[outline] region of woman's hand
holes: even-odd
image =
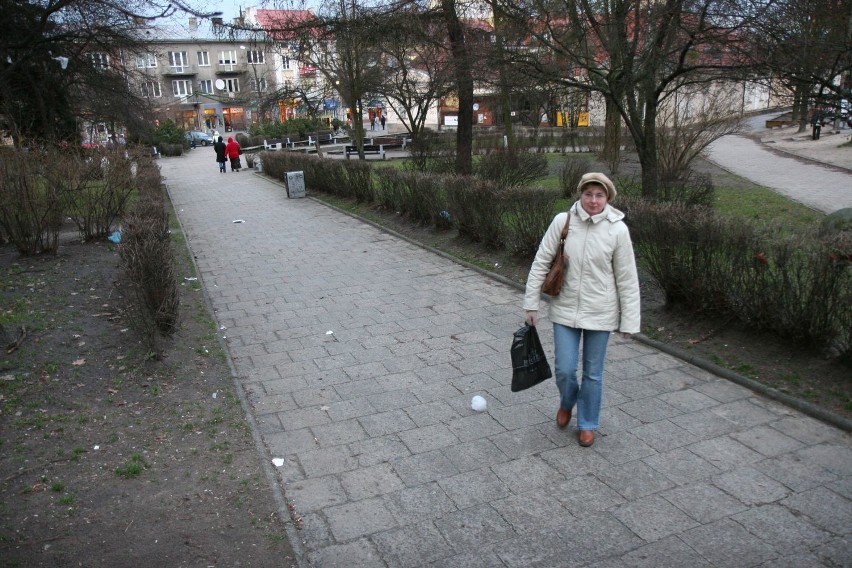
[[[530,326],[535,327],[537,323],[538,319],[538,312],[533,310],[527,310],[525,313],[525,322]]]

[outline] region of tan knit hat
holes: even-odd
[[[602,173],[596,172],[591,172],[583,175],[578,185],[578,193],[582,193],[584,186],[591,183],[595,183],[601,185],[606,189],[608,201],[613,201],[617,194],[614,184],[607,176]]]

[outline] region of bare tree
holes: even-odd
[[[500,0],[504,12],[516,22],[524,22],[531,41],[529,49],[515,51],[515,60],[533,79],[560,83],[601,94],[611,112],[607,112],[608,122],[618,112],[633,139],[642,169],[643,193],[652,197],[656,195],[659,183],[657,135],[657,112],[663,101],[684,85],[712,82],[721,78],[738,76],[744,69],[742,58],[737,54],[743,43],[740,33],[760,14],[756,10],[747,11],[726,0],[664,0],[660,2],[646,2],[642,0],[606,0],[594,3],[587,0]]]

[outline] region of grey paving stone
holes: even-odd
[[[372,542],[363,538],[350,543],[340,544],[326,547],[308,554],[308,558],[313,566],[333,568],[342,568],[356,566],[360,568],[386,568],[386,564]]]
[[[526,426],[530,426],[551,420],[551,418],[542,413],[536,406],[529,404],[520,404],[507,407],[489,409],[489,414],[507,430],[511,430]]]
[[[331,420],[337,422],[344,421],[372,414],[376,411],[371,405],[368,398],[357,398],[359,399],[345,400],[331,403],[323,405]]]
[[[728,436],[722,436],[699,442],[689,445],[688,449],[722,470],[730,470],[756,463],[762,459],[761,455]]]
[[[572,477],[557,485],[554,495],[576,518],[584,519],[594,513],[607,511],[626,502],[623,496],[591,474],[585,474]]]
[[[326,507],[324,511],[332,534],[336,541],[340,542],[391,529],[397,526],[392,515],[387,509],[381,497],[348,503],[338,506]]]
[[[744,530],[740,525],[729,519],[721,520],[685,531],[680,538],[687,544],[718,568],[741,568],[745,566],[754,566],[777,558],[779,554],[768,545],[750,533]]]
[[[506,565],[490,547],[481,547],[475,551],[468,551],[448,557],[444,558],[439,561],[428,564],[429,568],[505,568]]]
[[[693,388],[686,388],[688,389],[679,390],[672,392],[666,392],[660,395],[660,399],[672,406],[679,409],[684,412],[693,412],[703,410],[720,404],[717,400]]]
[[[604,385],[604,398],[609,389],[619,393],[626,398],[630,400],[637,400],[660,395],[663,392],[658,385],[646,377],[630,375],[629,374],[624,377],[612,378],[605,378]],[[646,373],[651,372],[645,369]],[[642,367],[637,364],[636,367]]]
[[[755,399],[744,399],[718,405],[711,409],[712,412],[734,423],[740,428],[748,428],[773,421],[779,418],[778,415],[768,410],[763,406],[756,403]]]
[[[263,435],[271,456],[281,456],[313,450],[319,447],[313,433],[309,428],[305,428],[298,430],[272,433]]]
[[[617,465],[635,461],[657,453],[656,451],[641,440],[629,432],[618,432],[605,436],[598,435],[591,449],[602,456],[611,463]]]
[[[663,420],[655,422],[641,425],[630,430],[633,435],[658,452],[662,453],[691,444],[697,441],[698,437],[668,420]]]
[[[301,514],[319,511],[331,505],[341,505],[348,501],[345,491],[337,477],[329,475],[324,477],[301,480],[289,484],[287,488],[288,499],[295,507],[297,512]]]
[[[481,505],[448,514],[434,522],[446,540],[457,550],[469,550],[505,540],[515,535],[510,525],[504,520],[502,516],[489,505]]]
[[[302,538],[305,549],[308,553],[334,545],[334,541],[327,523],[324,516],[320,513],[313,513],[301,514],[297,509],[296,513],[300,516],[302,521],[299,533]]]
[[[694,527],[699,524],[665,499],[657,495],[652,495],[647,497],[626,503],[615,508],[611,513],[628,528],[645,541],[652,542]]]
[[[285,430],[295,430],[306,427],[317,426],[329,423],[330,419],[327,413],[317,406],[306,408],[298,408],[282,412],[277,415],[280,422]]]
[[[847,444],[843,445],[830,443],[824,443],[803,449],[797,452],[797,455],[807,462],[811,463],[815,463],[837,475],[848,475],[852,470],[852,448]]]
[[[730,517],[743,526],[754,535],[770,545],[783,556],[792,555],[822,543],[827,543],[832,539],[832,535],[810,523],[805,516],[795,515],[788,509],[780,505],[772,504],[749,509]]]
[[[382,495],[401,489],[405,486],[390,463],[381,463],[371,467],[345,471],[338,475],[341,484],[352,502]]]
[[[343,368],[343,372],[353,381],[358,381],[366,379],[370,379],[386,375],[387,371],[386,367],[380,362],[371,362],[367,363],[357,364]]]
[[[441,450],[444,456],[461,472],[467,471],[485,466],[490,466],[505,462],[509,459],[494,443],[487,439],[480,439],[451,446]]]
[[[309,387],[290,391],[293,398],[296,403],[300,408],[327,405],[340,401],[341,399],[337,392],[335,387],[329,386],[320,388]]]
[[[441,517],[447,513],[458,510],[455,504],[435,481],[424,484],[396,491],[385,495],[386,506],[394,516],[399,525],[412,524]]]
[[[488,411],[465,416],[461,416],[447,421],[446,426],[461,443],[484,438],[505,432],[506,428],[502,425]]]
[[[778,456],[801,448],[803,444],[795,439],[785,435],[769,425],[755,427],[741,432],[735,432],[731,434],[731,437],[765,456]]]
[[[829,542],[818,546],[814,551],[815,555],[821,560],[824,565],[831,566],[848,566],[852,565],[852,541],[847,534],[833,539]]]
[[[752,392],[747,389],[732,382],[717,377],[716,379],[705,382],[695,386],[694,388],[699,391],[722,403],[732,402],[753,396]]]
[[[525,534],[521,536],[507,539],[494,545],[494,550],[502,562],[501,566],[505,566],[510,568],[545,567],[569,566],[573,560],[569,555],[569,549],[562,537],[557,531],[539,531]]]
[[[672,406],[657,398],[650,398],[627,402],[619,406],[620,410],[635,418],[643,423],[652,423],[682,414],[682,411]]]
[[[511,494],[509,486],[498,477],[490,468],[486,467],[465,472],[438,480],[438,484],[453,501],[459,509],[464,509],[481,504],[504,498]]]
[[[429,521],[401,527],[377,534],[372,537],[383,558],[392,566],[406,567],[421,566],[425,563],[432,562],[453,554],[453,550],[434,525]]]
[[[312,450],[299,453],[298,459],[307,478],[313,478],[335,474],[355,469],[359,467],[358,459],[354,456],[343,453],[339,447]]]
[[[823,487],[818,487],[789,497],[779,503],[794,511],[806,515],[815,525],[826,530],[849,536],[852,531],[852,501],[845,498]]]
[[[747,505],[752,506],[776,502],[787,497],[792,491],[782,484],[765,475],[752,467],[744,467],[720,475],[712,479],[712,483]]]
[[[624,412],[620,407],[608,406],[604,406],[601,412],[600,425],[598,432],[603,435],[607,435],[625,431],[638,427],[643,423],[640,420]],[[571,416],[575,426],[576,426],[576,416]],[[611,396],[605,395],[604,399],[608,400]]]
[[[407,445],[411,452],[415,454],[428,452],[455,444],[459,441],[449,428],[443,424],[437,424],[413,429],[399,433],[400,439]]]
[[[643,365],[634,359],[629,359],[620,361],[608,361],[605,365],[605,376],[610,375],[615,378],[629,380],[619,382],[619,385],[629,385],[630,381],[635,381],[637,389],[636,393],[642,393],[646,396],[650,396],[649,392],[657,393],[657,389],[647,380],[641,380],[641,378],[653,373],[653,369]],[[640,398],[643,396],[636,396],[633,398]]]
[[[616,556],[622,555],[641,546],[644,542],[622,523],[609,513],[597,513],[584,518],[582,522],[561,528],[557,533],[565,542],[567,548],[566,557],[570,562],[579,564],[597,562]]]
[[[460,472],[457,467],[438,450],[421,453],[393,460],[394,469],[406,485],[410,487],[456,475]]]
[[[553,442],[536,427],[528,427],[520,429],[505,432],[488,437],[503,453],[513,459],[551,449],[554,447]]]
[[[795,454],[788,454],[765,460],[754,465],[756,469],[793,490],[795,492],[800,492],[828,484],[838,479],[836,475],[815,463],[809,461],[806,456]]]
[[[626,568],[713,568],[711,564],[694,550],[686,544],[677,536],[670,536],[631,551],[621,557],[621,561]]]
[[[514,493],[526,493],[538,489],[542,489],[561,482],[565,479],[563,475],[538,456],[533,455],[492,465],[491,469],[510,489]]]
[[[569,444],[563,447],[541,452],[538,455],[567,478],[611,467],[611,463],[597,453],[581,447],[572,439]],[[559,433],[564,434],[560,429]]]
[[[728,517],[747,508],[745,504],[712,485],[709,483],[697,482],[668,490],[664,491],[659,495],[677,507],[692,518],[702,524],[706,524],[722,518]]]
[[[405,411],[409,418],[419,427],[443,423],[453,420],[459,417],[457,412],[443,400],[437,400],[430,402],[406,407]]]
[[[313,432],[317,442],[320,447],[328,447],[337,445],[346,444],[366,438],[368,436],[357,420],[353,420],[334,422],[328,424],[312,427],[311,430]]]
[[[639,461],[634,461],[621,465],[612,467],[598,471],[595,475],[601,480],[628,500],[633,500],[674,487],[675,484],[645,464]]]
[[[359,466],[364,467],[368,467],[380,463],[393,461],[396,459],[411,456],[411,452],[402,442],[398,437],[392,435],[376,438],[371,438],[354,442],[349,445],[351,455],[358,460]]]
[[[358,418],[358,421],[364,429],[369,437],[379,437],[415,428],[416,424],[409,418],[405,411],[400,409],[387,412],[383,412]]]
[[[793,416],[789,416],[772,423],[771,426],[776,429],[789,436],[806,444],[817,444],[837,439],[841,439],[847,436],[839,430],[813,418],[799,414]]]
[[[733,432],[737,429],[735,424],[713,413],[712,408],[693,412],[670,418],[672,422],[693,434],[701,439],[709,439]]]
[[[491,504],[500,515],[510,523],[515,532],[522,535],[560,528],[568,523],[577,522],[572,516],[550,492],[537,490],[511,495],[501,500],[493,500]]]
[[[488,371],[478,371],[471,374],[463,374],[457,378],[450,380],[449,384],[456,388],[459,392],[470,395],[477,394],[483,391],[490,391],[500,388],[502,385],[486,373]]]
[[[644,458],[642,461],[657,471],[665,475],[668,479],[677,484],[685,484],[708,478],[721,473],[721,470],[699,456],[682,447],[674,450]]]

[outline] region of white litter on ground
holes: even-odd
[[[477,395],[472,398],[471,403],[471,407],[474,411],[481,412],[487,410],[487,403],[486,399],[481,396]]]
[[[273,457],[272,462],[274,466],[279,467],[283,466],[284,462],[284,458],[274,458]]]

